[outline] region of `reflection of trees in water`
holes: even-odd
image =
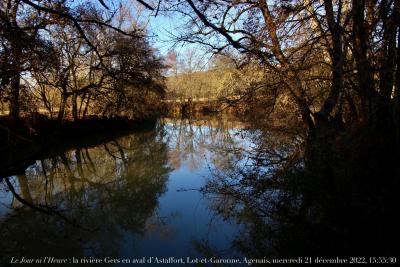
[[[157,233],[167,239],[176,234],[169,226],[168,219],[157,214],[158,198],[164,191],[170,164],[174,167],[189,165],[193,169],[211,167],[212,175],[201,190],[208,198],[211,208],[224,218],[242,224],[243,228],[233,244],[240,254],[256,258],[272,256],[323,255],[365,255],[373,252],[377,255],[386,255],[394,249],[387,240],[394,240],[398,222],[394,215],[398,196],[393,196],[394,186],[389,186],[387,175],[377,182],[378,170],[384,170],[378,161],[359,162],[360,158],[366,151],[351,147],[346,151],[354,157],[349,157],[342,153],[322,153],[316,158],[305,157],[301,138],[295,135],[273,131],[247,129],[240,124],[229,123],[225,120],[180,120],[166,121],[162,129],[123,137],[94,148],[79,148],[39,162],[21,174],[9,179],[21,198],[50,214],[36,212],[21,205],[21,201],[15,198],[10,205],[14,210],[0,222],[1,257],[50,255],[54,256],[73,255],[116,255],[127,233]],[[207,256],[217,256],[222,253],[207,245],[216,243],[206,241],[195,244],[199,252]],[[382,163],[391,157],[381,153],[375,153]],[[204,162],[204,156],[209,166],[195,165]],[[350,158],[353,162],[344,162]]]
[[[46,256],[117,255],[125,231],[131,231],[137,234],[144,233],[148,218],[152,217],[158,204],[158,199],[165,191],[169,171],[166,146],[162,141],[162,130],[132,134],[93,148],[78,148],[52,158],[39,161],[27,169],[24,174],[7,179],[23,201],[33,204],[35,209],[26,208],[15,197],[11,205],[14,210],[0,222],[1,256],[3,261],[10,256]],[[43,212],[35,210],[40,208]]]
[[[256,138],[253,142],[258,148],[244,155],[247,160],[239,164],[235,163],[224,165],[228,168],[216,167],[212,177],[203,189],[204,194],[210,199],[212,208],[220,215],[244,225],[244,230],[237,237],[233,246],[248,257],[261,258],[268,256],[303,256],[322,255],[329,256],[380,255],[393,256],[395,252],[393,243],[398,232],[398,220],[395,215],[396,205],[398,199],[392,187],[383,180],[375,181],[388,170],[392,177],[396,170],[388,163],[376,163],[381,155],[375,155],[375,166],[370,167],[371,161],[361,162],[359,156],[364,159],[362,151],[357,153],[353,146],[347,151],[334,151],[330,153],[321,150],[318,158],[305,158],[300,138],[274,132],[267,132],[262,135],[251,135]],[[197,245],[203,253],[209,254],[216,252],[204,244]],[[353,159],[344,153],[354,153]],[[387,170],[382,166],[388,166]]]
[[[238,121],[228,120],[222,117],[213,117],[204,119],[183,119],[165,120],[166,141],[170,146],[168,154],[172,166],[177,169],[184,163],[188,165],[190,170],[195,170],[200,168],[199,163],[204,162],[204,158],[211,161],[213,165],[218,166],[222,168],[224,164],[237,160],[241,155],[242,150],[245,149],[244,138],[239,135],[243,132],[239,129],[245,128],[244,124]]]

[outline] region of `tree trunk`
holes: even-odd
[[[9,115],[10,119],[15,121],[19,119],[20,111],[19,101],[20,89],[20,76],[18,71],[15,71],[12,77],[11,84],[11,94],[9,108],[10,112]]]
[[[75,92],[72,96],[72,113],[74,121],[77,121],[78,119],[78,114],[77,99],[77,95]]]
[[[86,118],[86,117],[88,110],[89,105],[91,96],[89,95],[87,99],[87,100],[83,113],[82,117],[85,118]]]
[[[331,0],[325,0],[325,5],[326,17],[328,24],[328,28],[332,35],[332,49],[331,53],[332,65],[331,69],[332,73],[332,82],[330,90],[328,97],[321,108],[317,113],[315,117],[318,128],[318,123],[323,120],[325,124],[327,123],[333,110],[337,104],[339,96],[342,91],[343,83],[343,69],[344,57],[343,53],[342,28],[339,21],[335,21],[333,6]],[[338,10],[339,14],[341,14],[342,10]]]
[[[371,65],[368,60],[367,53],[369,43],[369,39],[366,35],[365,15],[365,0],[353,0],[352,2],[353,30],[352,35],[354,59],[355,59],[360,93],[361,98],[362,112],[361,116],[364,124],[367,127],[373,128],[376,123],[376,111],[377,107],[376,98],[376,93],[374,90],[373,75]]]
[[[12,68],[11,83],[11,94],[9,106],[10,111],[9,116],[11,120],[19,120],[20,110],[19,100],[20,90],[20,58],[22,50],[18,36],[13,36],[11,43],[12,63],[11,70]]]
[[[58,115],[57,117],[57,121],[62,122],[63,118],[64,118],[66,102],[67,102],[67,98],[68,98],[66,94],[62,92],[61,99]]]

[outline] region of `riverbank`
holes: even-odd
[[[24,170],[28,166],[34,163],[35,159],[48,157],[55,153],[77,147],[90,147],[114,138],[136,130],[149,128],[155,125],[155,120],[132,120],[121,117],[115,118],[96,118],[84,119],[77,121],[66,121],[62,123],[55,120],[41,118],[34,122],[32,118],[26,118],[16,122],[12,122],[5,118],[0,118],[0,178],[12,175]]]
[[[221,113],[233,115],[241,114],[243,108],[241,104],[235,103],[229,103],[234,102],[226,99],[207,99],[203,98],[197,99],[192,99],[191,98],[182,100],[180,99],[170,100],[166,100],[163,102],[165,111],[165,115],[170,116],[181,116],[185,117],[198,116],[204,116],[216,114]]]

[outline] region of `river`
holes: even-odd
[[[397,208],[398,193],[390,183],[369,183],[364,177],[377,177],[369,168],[360,168],[360,161],[350,161],[348,156],[341,158],[341,153],[321,153],[322,158],[310,158],[302,131],[291,125],[282,128],[251,126],[234,118],[222,117],[205,117],[193,119],[162,119],[155,125],[124,134],[115,132],[115,138],[95,138],[68,151],[50,151],[48,158],[38,159],[23,171],[0,181],[0,266],[9,266],[13,263],[36,263],[40,266],[83,265],[125,266],[135,264],[181,266],[185,264],[244,266],[252,264],[285,263],[320,263],[325,260],[375,262],[377,255],[386,256],[385,263],[396,263],[395,245],[398,229]]]
[[[50,158],[39,159],[22,173],[4,179],[0,184],[0,258],[2,263],[32,259],[38,263],[55,264],[57,260],[66,259],[67,263],[100,262],[109,265],[124,265],[129,262],[162,260],[179,265],[180,257],[185,262],[212,258],[231,259],[243,256],[232,247],[235,239],[244,226],[239,221],[227,219],[215,212],[215,202],[201,190],[217,171],[228,168],[233,164],[244,164],[244,154],[254,146],[251,136],[255,133],[247,129],[245,124],[237,120],[216,118],[194,119],[163,119],[152,129],[135,132],[93,147],[81,147],[67,151]]]

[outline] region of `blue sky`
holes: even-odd
[[[169,50],[174,49],[177,53],[179,58],[181,58],[185,62],[184,57],[189,49],[195,52],[194,59],[197,70],[207,68],[211,56],[204,48],[197,44],[180,43],[176,43],[172,35],[179,35],[179,32],[184,30],[186,20],[179,12],[158,12],[157,16],[155,16],[156,11],[151,11],[140,4],[135,0],[119,0],[119,2],[113,1],[114,8],[118,7],[120,2],[127,7],[133,19],[138,20],[139,25],[145,26],[149,36],[151,45],[157,49],[161,56],[166,56]],[[147,3],[151,3],[151,0],[148,0]],[[152,6],[156,7],[156,3]]]
[[[149,30],[151,34],[155,36],[153,45],[160,51],[160,53],[164,55],[173,47],[178,50],[182,45],[175,45],[174,47],[175,42],[171,38],[170,33],[175,33],[177,28],[178,30],[181,26],[181,20],[176,17],[172,16],[168,17],[161,15],[157,15],[156,17],[152,16],[150,17]]]
[[[165,56],[169,50],[174,49],[182,59],[189,49],[196,51],[194,60],[195,60],[194,64],[198,66],[195,67],[200,69],[207,68],[210,58],[211,54],[207,53],[207,52],[204,48],[197,44],[180,43],[176,43],[170,33],[178,35],[180,30],[184,27],[184,19],[177,14],[172,13],[168,16],[160,15],[150,17],[149,26],[148,28],[150,32],[150,34],[154,35],[153,41],[152,43],[154,47],[158,49],[161,55]]]

